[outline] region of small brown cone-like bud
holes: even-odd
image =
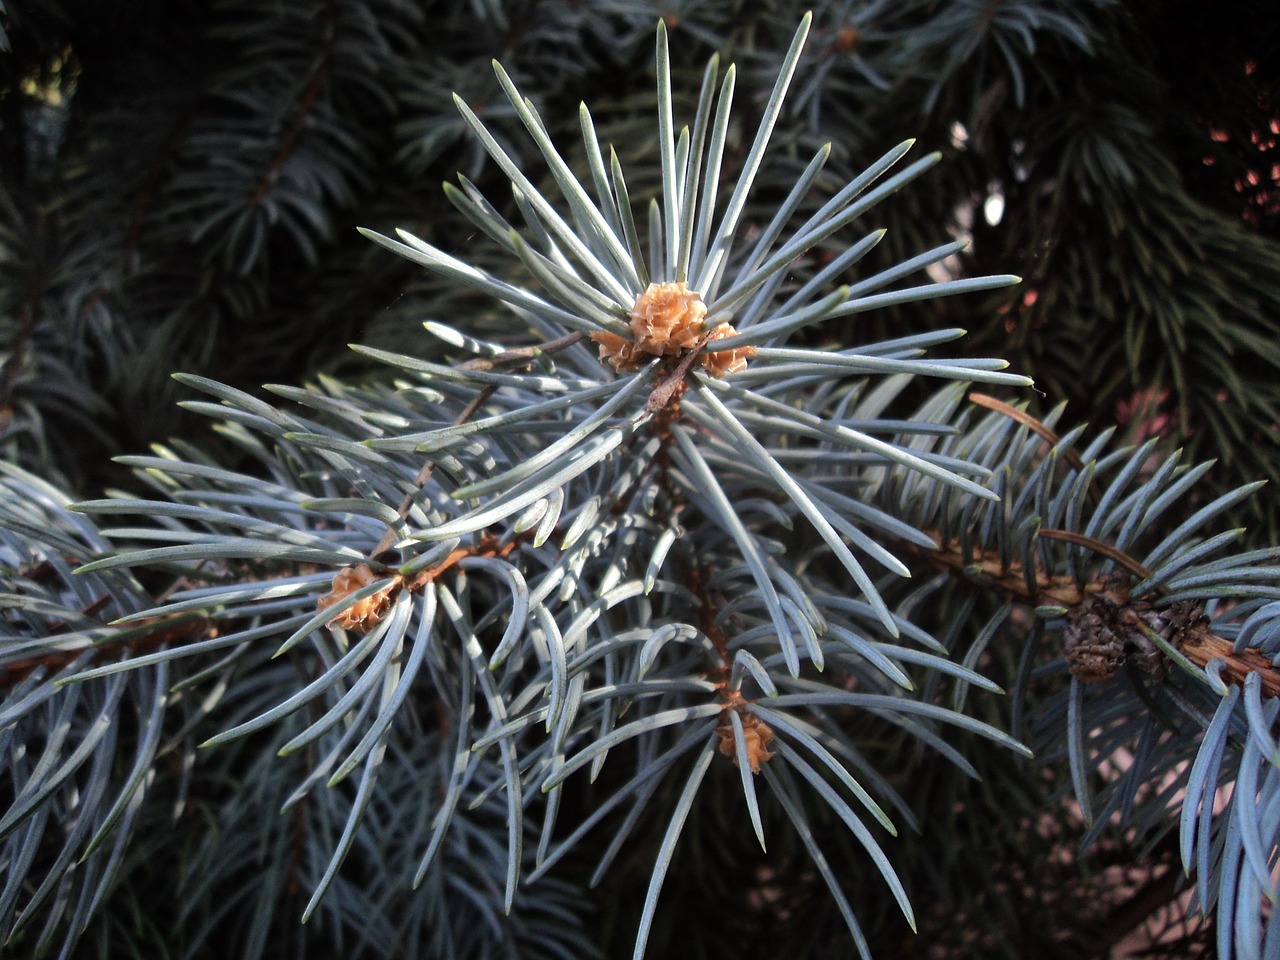
[[[729,350],[713,352],[710,345],[716,341],[736,335],[738,331],[730,324],[724,323],[717,327],[712,333],[707,346],[699,358],[704,368],[715,377],[720,378],[727,374],[739,372],[747,367],[747,359],[755,355],[757,349],[753,346],[740,347]]]
[[[599,360],[610,363],[618,372],[633,372],[641,367],[643,363],[648,357],[635,342],[629,341],[622,337],[607,331],[599,331],[591,334],[591,338],[599,344]]]
[[[603,331],[592,333],[591,338],[600,345],[599,354],[601,361],[609,363],[619,372],[630,372],[639,369],[648,357],[674,357],[694,348],[705,332],[706,305],[698,292],[689,290],[686,281],[653,283],[638,296],[631,312],[630,327],[634,340],[630,341],[614,333]],[[748,358],[755,354],[755,347],[748,346],[727,351],[701,353],[699,360],[706,370],[717,377],[744,369]],[[712,340],[728,338],[738,333],[729,323],[721,323],[710,336]]]
[[[703,332],[703,321],[708,310],[700,294],[689,290],[685,281],[651,284],[637,299],[632,309],[630,324],[637,346],[646,352],[658,356],[674,356],[694,346]]]
[[[736,746],[736,733],[729,712],[737,712],[741,719],[748,764],[753,774],[759,774],[761,764],[772,758],[776,753],[768,749],[775,737],[770,726],[746,708],[748,703],[738,690],[731,690],[722,694],[724,709],[721,715],[721,722],[715,729],[721,739],[719,750],[723,755],[732,759],[735,766],[739,765]]]
[[[391,594],[396,584],[392,583],[344,610],[328,622],[328,626],[336,625],[346,629],[366,633],[378,624],[389,613]],[[338,571],[333,580],[331,590],[320,597],[317,603],[318,612],[334,606],[353,593],[373,583],[377,578],[369,565],[361,563]]]

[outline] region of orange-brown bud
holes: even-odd
[[[614,333],[603,331],[592,333],[591,338],[600,345],[599,354],[601,361],[609,363],[619,372],[631,372],[640,368],[648,357],[674,357],[694,348],[704,335],[707,307],[699,293],[689,290],[686,281],[652,283],[636,300],[631,312],[630,325],[634,340],[630,341]],[[699,359],[705,369],[716,377],[744,369],[748,358],[755,354],[755,348],[750,346],[716,353],[704,351]],[[720,323],[711,335],[712,340],[734,336],[737,332],[729,323]]]
[[[366,633],[375,627],[389,612],[392,592],[396,584],[391,583],[341,612],[328,622],[328,626],[336,625],[346,629]],[[331,591],[321,596],[317,603],[317,611],[325,610],[335,605],[353,593],[375,582],[377,577],[367,564],[361,563],[351,567],[340,570],[333,579]]]

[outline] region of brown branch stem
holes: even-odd
[[[1104,541],[1069,531],[1051,528],[1043,528],[1038,531],[1039,536],[1084,547],[1117,563],[1137,576],[1145,579],[1152,576],[1152,572],[1127,554]]]
[[[1041,437],[1052,446],[1060,444],[1062,437],[1041,421],[1022,410],[996,398],[977,392],[971,392],[967,398],[974,404],[997,412],[1025,426]],[[1065,449],[1062,455],[1069,465],[1079,473],[1083,473],[1085,468],[1083,462],[1076,451],[1072,449]],[[1096,479],[1090,481],[1089,490],[1091,499],[1095,504],[1101,500],[1101,492]]]
[[[269,190],[294,151],[305,127],[307,118],[320,94],[331,68],[337,17],[337,0],[328,0],[322,14],[321,37],[321,47],[288,129],[269,165],[250,196],[249,202],[252,207],[260,206]]]
[[[1052,574],[1038,566],[1028,576],[1023,564],[1015,560],[1006,564],[994,553],[973,545],[966,556],[958,540],[944,541],[933,551],[923,550],[904,543],[903,548],[931,566],[980,582],[1005,598],[1033,606],[1077,607],[1093,596],[1105,595],[1120,608],[1128,605],[1132,599],[1129,587],[1112,578],[1094,577],[1081,585],[1067,574]],[[1251,672],[1260,675],[1264,696],[1280,696],[1280,670],[1260,651],[1250,648],[1237,653],[1232,642],[1215,634],[1207,628],[1198,626],[1182,631],[1174,644],[1194,665],[1203,668],[1213,659],[1223,660],[1222,677],[1228,682],[1241,685]],[[1151,575],[1151,571],[1112,545],[1089,537],[1055,529],[1041,529],[1038,534],[1046,538],[1083,546],[1114,561],[1143,580]]]
[[[0,687],[9,687],[19,682],[41,667],[56,671],[72,663],[88,650],[93,650],[92,662],[96,663],[105,659],[107,654],[115,655],[121,651],[148,652],[168,644],[180,644],[208,636],[215,627],[209,618],[178,615],[160,618],[150,622],[156,628],[141,635],[118,641],[109,639],[93,647],[82,647],[71,650],[58,650],[14,661],[4,665],[0,674]],[[61,630],[55,628],[50,631],[50,636],[66,630],[65,624]]]
[[[527,365],[538,356],[560,352],[584,339],[584,334],[577,332],[539,344],[506,351],[490,357],[472,359],[456,366],[461,370],[489,371],[498,366],[517,365]],[[413,490],[406,494],[398,509],[398,515],[401,522],[406,518],[416,495],[427,483],[433,474],[436,463],[435,459],[428,459],[415,478]],[[454,419],[451,425],[459,426],[469,421],[497,389],[496,385],[490,384],[481,389]],[[395,528],[389,528],[370,555],[376,557],[391,547],[397,538]]]
[[[703,349],[712,338],[715,331],[714,328],[703,333],[691,348],[687,350],[672,373],[654,388],[646,404],[646,411],[651,414],[656,414],[668,407],[674,397],[678,400],[685,388],[685,378]]]

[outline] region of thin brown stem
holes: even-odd
[[[1095,597],[1104,596],[1118,607],[1126,607],[1134,600],[1127,585],[1106,577],[1094,577],[1081,585],[1067,574],[1052,574],[1038,565],[1028,576],[1022,564],[1015,560],[1003,564],[998,556],[973,545],[966,554],[957,541],[942,541],[934,535],[940,546],[933,550],[924,550],[903,544],[903,549],[913,553],[929,565],[974,580],[1008,599],[1032,606],[1076,607]],[[1215,634],[1204,624],[1198,623],[1178,632],[1171,641],[1193,664],[1202,668],[1215,659],[1223,661],[1222,676],[1228,682],[1241,685],[1250,673],[1259,674],[1264,696],[1280,696],[1280,669],[1258,649],[1248,648],[1237,652],[1233,642]],[[1110,544],[1082,535],[1054,529],[1042,529],[1038,533],[1045,538],[1082,546],[1112,560],[1136,576],[1145,579],[1151,576],[1150,570]]]
[[[21,369],[26,360],[28,344],[33,335],[35,325],[33,320],[31,307],[24,304],[18,314],[17,330],[9,345],[9,355],[0,370],[0,427],[4,426],[11,415],[13,395]]]
[[[1145,579],[1152,577],[1152,571],[1127,554],[1112,545],[1100,540],[1070,531],[1051,528],[1042,528],[1038,532],[1041,537],[1082,546],[1119,564],[1140,578]]]
[[[538,356],[560,352],[584,339],[584,335],[578,331],[540,344],[506,351],[489,357],[473,359],[458,365],[457,370],[487,371],[499,366],[527,365]],[[399,520],[403,521],[407,516],[416,495],[430,480],[436,464],[435,459],[428,459],[415,478],[413,490],[406,494],[398,509]],[[470,420],[497,389],[496,385],[491,384],[482,388],[454,419],[452,425],[459,426]],[[395,528],[389,528],[371,553],[371,557],[376,557],[391,547],[397,541]]]
[[[499,366],[510,364],[526,364],[538,356],[560,352],[584,339],[585,335],[579,331],[540,344],[504,351],[489,357],[475,358],[458,365],[457,369],[464,370],[487,371]]]
[[[665,409],[671,402],[673,398],[683,394],[685,387],[685,378],[703,349],[712,338],[714,328],[706,331],[682,357],[680,362],[669,376],[654,388],[646,404],[646,411],[654,415]]]
[[[997,412],[1025,426],[1043,438],[1052,446],[1057,446],[1061,441],[1061,437],[1044,423],[1024,411],[996,398],[977,392],[971,392],[967,398],[974,404]],[[1084,463],[1074,449],[1065,449],[1062,456],[1070,466],[1078,472],[1084,473]],[[1095,478],[1089,485],[1090,497],[1095,504],[1101,500],[1101,491]]]
[[[1041,421],[1022,410],[996,398],[976,392],[971,392],[968,396],[970,402],[999,413],[1026,426],[1039,435],[1052,445],[1058,444],[1062,438]],[[1083,463],[1074,451],[1067,451],[1066,456],[1069,463],[1078,470],[1083,470]]]
[[[8,687],[19,682],[41,667],[55,671],[74,662],[89,649],[93,650],[93,662],[100,662],[109,654],[115,655],[120,651],[149,652],[169,644],[181,644],[210,636],[215,627],[209,618],[179,615],[171,617],[159,618],[151,622],[155,629],[122,641],[105,640],[95,647],[82,647],[70,650],[58,650],[6,663],[0,672],[0,687]],[[56,627],[50,631],[51,635],[61,632]]]
[[[415,592],[421,589],[464,560],[473,557],[482,557],[502,559],[506,558],[524,538],[519,535],[503,544],[490,534],[482,537],[480,543],[473,547],[458,547],[439,563],[404,580],[403,584],[406,589]],[[524,536],[529,536],[532,532],[527,532]]]
[[[249,197],[249,204],[254,207],[260,206],[294,151],[301,136],[307,125],[307,119],[327,80],[331,68],[337,21],[337,0],[328,0],[323,11],[321,27],[321,47],[288,129],[271,161]]]

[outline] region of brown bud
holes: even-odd
[[[735,766],[739,765],[734,727],[729,712],[737,712],[741,718],[745,746],[748,763],[753,774],[759,774],[761,765],[776,754],[768,749],[775,737],[770,726],[745,708],[747,702],[736,689],[725,694],[725,706],[721,716],[722,721],[715,729],[721,740],[719,749],[722,754],[732,759]]]
[[[686,281],[653,283],[638,296],[631,311],[630,324],[633,340],[605,331],[593,332],[590,337],[599,345],[599,358],[621,372],[638,370],[649,357],[677,357],[696,347],[704,334],[707,307],[699,293],[689,290]],[[748,358],[755,354],[755,348],[749,346],[721,352],[703,351],[698,359],[706,370],[717,377],[744,369]],[[729,323],[721,323],[715,329],[709,340],[725,339],[738,333]]]
[[[390,583],[381,589],[344,610],[328,622],[328,626],[336,625],[346,629],[366,633],[375,627],[389,612],[392,593],[397,584]],[[357,591],[372,584],[378,578],[367,564],[361,563],[338,571],[333,580],[331,590],[320,597],[317,603],[317,611],[330,608]]]
[[[1111,678],[1124,664],[1131,664],[1158,679],[1162,679],[1168,671],[1168,659],[1150,636],[1157,635],[1175,648],[1182,647],[1184,633],[1196,629],[1204,619],[1202,609],[1188,601],[1177,602],[1159,611],[1148,601],[1105,592],[1091,596],[1069,609],[1063,632],[1063,651],[1072,674],[1084,682],[1095,682]]]

